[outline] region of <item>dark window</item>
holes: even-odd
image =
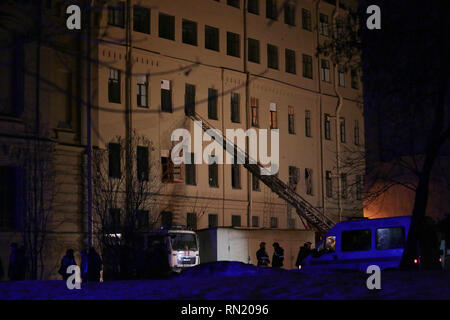
[[[229,32],[227,32],[227,55],[236,57],[240,57],[240,35],[235,33]]]
[[[172,97],[171,84],[169,80],[162,80],[161,93],[161,110],[164,112],[173,112],[172,107]]]
[[[356,251],[366,251],[371,249],[371,230],[353,230],[351,231],[343,231],[341,236],[342,240],[342,246],[341,248],[343,252]]]
[[[231,121],[235,123],[239,123],[240,121],[240,95],[237,93],[231,93]]]
[[[125,6],[124,2],[120,2],[115,6],[108,6],[108,25],[116,26],[120,27],[124,28],[124,24]]]
[[[187,155],[189,157],[190,155],[191,163],[189,164],[185,164],[186,184],[189,185],[196,185],[196,169],[194,161],[195,156],[194,153],[191,153]]]
[[[175,17],[163,13],[159,13],[159,37],[162,38],[171,40],[175,40]]]
[[[197,46],[197,23],[195,22],[183,19],[182,22],[182,42],[188,44]]]
[[[309,110],[305,110],[305,136],[307,137],[311,137],[311,117],[310,112]]]
[[[286,49],[285,50],[285,66],[286,72],[294,74],[296,74],[296,57],[295,52],[294,50]]]
[[[238,8],[240,7],[240,0],[227,0],[227,4],[230,6],[232,6]]]
[[[305,168],[305,180],[306,190],[306,194],[311,195],[313,195],[313,184],[312,173],[313,175],[312,169],[308,168]]]
[[[345,122],[345,118],[341,117],[340,120],[340,139],[342,143],[345,143],[346,141],[346,131]]]
[[[150,20],[151,12],[149,8],[146,8],[138,6],[134,6],[133,11],[133,16],[134,24],[133,29],[134,31],[143,33],[150,34]]]
[[[240,169],[240,165],[235,163],[236,164],[232,164],[231,171],[232,169],[232,188],[237,189],[241,189],[241,184]]]
[[[205,48],[210,50],[219,51],[219,29],[214,27],[208,26],[206,24],[205,29]]]
[[[293,166],[289,166],[289,187],[294,190],[296,190],[299,180],[299,171],[297,167]]]
[[[138,86],[137,95],[137,105],[140,107],[148,107],[148,82],[146,74],[138,77],[137,86]]]
[[[320,34],[324,36],[329,36],[329,31],[328,16],[324,14],[320,14],[319,19],[320,20],[319,27]]]
[[[332,175],[331,171],[326,171],[326,195],[328,198],[332,198],[333,194],[332,185]]]
[[[294,107],[290,106],[288,106],[288,130],[289,134],[295,134],[295,120]]]
[[[172,212],[168,211],[162,211],[161,214],[161,225],[165,228],[171,227],[172,225],[173,217]]]
[[[250,61],[256,63],[260,63],[260,48],[259,41],[254,39],[249,38],[248,41],[248,61]]]
[[[304,54],[302,55],[303,73],[303,77],[311,79],[313,78],[312,61],[312,57],[309,55]]]
[[[255,191],[260,191],[260,182],[258,177],[254,174],[252,174],[252,190]]]
[[[395,249],[404,248],[405,242],[405,234],[404,227],[391,227],[387,228],[380,228],[376,230],[376,249],[379,250]]]
[[[252,98],[250,99],[251,113],[251,125],[255,127],[257,127],[259,124],[259,100],[256,98]]]
[[[120,144],[116,143],[109,143],[108,145],[109,157],[109,177],[114,178],[121,178],[121,148]]]
[[[327,114],[325,114],[324,117],[324,131],[325,139],[330,140],[331,140],[331,127],[330,116]]]
[[[342,87],[345,87],[345,69],[341,64],[338,68],[338,85]]]
[[[149,228],[149,211],[145,210],[138,210],[136,213],[137,228],[140,230],[148,230]]]
[[[311,31],[312,30],[311,13],[309,10],[303,8],[302,11],[302,28],[305,30]]]
[[[359,87],[358,76],[358,72],[354,69],[352,70],[351,71],[351,85],[353,89],[358,89]]]
[[[286,3],[284,7],[284,19],[286,24],[293,26],[295,26],[295,14],[296,8],[294,4],[290,3]]]
[[[266,0],[266,17],[270,19],[277,20],[278,13],[277,10],[277,4],[276,0]]]
[[[195,115],[195,95],[196,89],[195,91],[195,86],[190,84],[186,84],[185,87],[185,113],[187,116],[191,116]]]
[[[16,207],[17,199],[21,201],[24,199],[18,199],[17,191],[18,180],[17,169],[13,167],[4,166],[0,166],[0,229],[12,229],[14,226],[14,220],[16,216],[17,211]]]
[[[241,225],[241,216],[239,215],[232,215],[232,227],[240,227]]]
[[[278,218],[276,217],[271,217],[270,220],[270,227],[273,228],[278,228]]]
[[[138,146],[137,149],[137,174],[139,181],[148,181],[149,179],[149,151],[148,147]]]
[[[218,90],[211,88],[209,88],[208,91],[208,118],[211,119],[217,120],[218,118]]]
[[[186,224],[188,228],[192,228],[194,230],[198,229],[197,228],[197,217],[196,213],[192,213],[191,211],[191,213],[187,213],[186,222],[187,222]]]
[[[162,178],[162,182],[169,183],[173,182],[174,180],[174,166],[170,158],[168,157],[161,157]]]
[[[342,199],[347,199],[348,194],[347,193],[347,174],[343,173],[341,175],[341,195]]]
[[[248,0],[247,4],[248,8],[248,12],[251,13],[259,15],[259,0]]]
[[[105,230],[106,232],[115,233],[119,233],[120,231],[120,220],[121,210],[117,208],[110,208],[109,211],[109,215],[105,220]]]
[[[209,228],[213,228],[218,226],[218,215],[216,214],[208,214],[208,226]]]
[[[357,175],[356,178],[356,198],[357,200],[361,200],[362,198],[362,177],[359,175]]]
[[[355,120],[354,129],[354,144],[358,146],[360,144],[359,129],[359,121],[357,120]]]
[[[257,216],[252,216],[252,227],[259,227],[259,217]]]
[[[121,99],[121,88],[120,71],[116,69],[109,69],[108,91],[108,94],[109,102],[114,103],[120,103]]]
[[[211,187],[217,188],[218,186],[218,165],[215,161],[214,163],[211,163],[208,165],[209,185]],[[212,159],[209,160],[212,161]],[[215,160],[215,157],[214,158]]]
[[[322,59],[321,62],[321,80],[326,82],[330,82],[330,62],[327,60]]]
[[[279,68],[278,63],[278,49],[277,47],[273,45],[267,44],[267,49],[268,63],[268,67],[273,69],[277,69]]]

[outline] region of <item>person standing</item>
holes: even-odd
[[[274,242],[276,243],[273,243],[274,251],[272,261],[272,267],[275,268],[279,268],[283,267],[284,255],[284,249],[280,246],[278,242]]]
[[[66,255],[62,258],[61,263],[61,265],[58,271],[58,273],[62,276],[64,281],[65,281],[69,278],[70,274],[67,273],[67,271],[68,267],[72,265],[76,265],[75,259],[74,256],[74,251],[73,249],[69,249],[66,251]]]
[[[257,260],[257,266],[268,266],[270,262],[269,257],[266,251],[265,244],[266,244],[265,242],[261,242],[260,245],[260,249],[256,252]]]
[[[310,242],[306,242],[300,249],[297,257],[296,264],[296,268],[297,266],[300,270],[305,258],[310,255],[312,251],[311,248],[312,243]]]
[[[102,260],[99,255],[93,247],[92,246],[89,250],[88,259],[89,263],[88,270],[88,277],[89,281],[98,282],[100,281],[100,273],[102,269],[102,264],[103,264]]]

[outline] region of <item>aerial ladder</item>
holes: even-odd
[[[267,170],[260,163],[252,160],[257,163],[251,163],[248,153],[234,144],[234,141],[228,140],[222,133],[222,141],[217,141],[227,153],[230,150],[235,150],[238,158],[245,159],[243,166],[248,170],[268,187],[281,198],[294,207],[298,215],[306,220],[309,224],[317,229],[320,233],[324,234],[336,224],[319,210],[312,205],[305,199],[277,177],[274,175],[265,175],[261,174],[262,170]],[[200,121],[202,125],[202,130],[208,134],[209,129],[217,130],[197,113],[193,110],[185,114],[194,121]]]

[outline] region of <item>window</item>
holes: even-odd
[[[114,103],[120,103],[121,97],[120,99],[121,92],[121,88],[120,83],[121,85],[120,74],[120,70],[110,68],[109,71],[108,90],[108,94],[109,102]]]
[[[0,229],[13,229],[15,225],[14,224],[14,219],[16,215],[17,211],[16,204],[17,204],[17,200],[21,200],[17,193],[18,189],[18,179],[17,168],[6,166],[0,166]]]
[[[209,88],[208,91],[208,118],[211,119],[218,120],[218,90],[211,88]]]
[[[270,220],[270,228],[278,228],[278,218],[276,217],[271,217]]]
[[[109,177],[114,178],[121,178],[121,148],[120,144],[116,143],[110,143],[108,144],[109,162]]]
[[[210,164],[208,165],[209,179],[209,186],[212,187],[216,188],[219,186],[218,183],[218,165],[216,162],[212,163],[211,164],[212,159],[216,160],[215,157],[212,157],[210,156]]]
[[[259,105],[259,100],[256,98],[252,98],[250,99],[251,113],[251,125],[255,127],[258,127],[259,123],[259,111],[258,113]]]
[[[295,26],[295,14],[296,8],[294,4],[290,3],[286,3],[284,7],[284,19],[286,24],[293,26]]]
[[[268,64],[268,68],[277,69],[279,68],[278,63],[278,49],[277,47],[273,45],[267,44],[267,48]]]
[[[311,195],[313,195],[313,184],[312,173],[313,175],[312,169],[308,168],[305,168],[305,180],[306,190],[306,194]]]
[[[241,225],[241,216],[239,215],[232,215],[232,227],[240,227]]]
[[[326,171],[326,194],[327,198],[332,198],[333,196],[332,176],[332,175],[331,171]]]
[[[162,182],[166,183],[170,183],[174,182],[174,165],[170,157],[161,157],[162,178]]]
[[[259,0],[248,0],[247,4],[248,8],[248,12],[251,13],[258,15],[259,13]]]
[[[108,25],[110,25],[124,28],[124,22],[125,6],[124,2],[120,2],[115,6],[108,6]]]
[[[303,8],[302,11],[302,28],[305,30],[311,31],[312,30],[311,13],[309,10]]]
[[[313,79],[312,61],[312,57],[309,55],[304,54],[302,55],[303,73],[303,77],[311,79]]]
[[[172,226],[173,217],[172,212],[168,211],[162,211],[161,214],[161,224],[164,228],[168,228],[168,227]]]
[[[379,250],[395,249],[404,248],[405,242],[405,232],[404,227],[391,227],[387,228],[380,228],[376,230],[376,249]]]
[[[159,13],[159,37],[162,38],[170,40],[175,40],[175,17],[173,16],[162,13]]]
[[[189,153],[186,155],[189,159],[190,157],[190,164],[186,163],[185,166],[185,174],[186,184],[189,185],[196,185],[196,169],[194,161],[195,157],[195,154],[193,153]]]
[[[338,65],[338,85],[342,87],[345,87],[345,70],[344,66],[340,65],[339,67]]]
[[[277,5],[276,0],[266,0],[266,17],[273,20],[277,20],[278,13],[277,12]]]
[[[235,33],[229,32],[227,32],[227,55],[236,57],[240,57],[240,35]]]
[[[234,162],[236,162],[231,165],[232,181],[232,188],[235,189],[241,189],[241,174],[240,170],[241,168],[240,164],[237,164],[237,158],[235,155],[235,159]]]
[[[260,63],[260,48],[259,41],[254,39],[249,38],[248,41],[248,61],[256,63]]]
[[[288,218],[287,221],[288,229],[295,229],[296,227],[296,223],[294,218]]]
[[[197,46],[197,24],[198,23],[184,19],[182,21],[182,41],[183,43],[192,45]]]
[[[166,112],[173,112],[172,107],[172,97],[171,82],[168,80],[161,80],[161,111]]]
[[[270,120],[269,118],[270,125],[270,129],[276,129],[278,128],[277,123],[277,112],[276,105],[275,103],[271,103],[270,106]]]
[[[255,191],[260,191],[260,183],[259,179],[256,175],[252,173],[252,190]]]
[[[345,118],[341,117],[340,120],[340,139],[342,143],[345,143],[346,141],[346,131],[345,122]]]
[[[329,114],[325,114],[324,117],[324,131],[325,139],[327,140],[331,140],[331,125],[330,118]]]
[[[205,25],[205,48],[210,50],[219,51],[219,29],[217,28]]]
[[[321,35],[325,36],[329,36],[329,31],[328,16],[324,14],[320,14],[319,21],[320,19],[319,27],[319,31]]]
[[[347,199],[348,196],[347,191],[347,174],[343,173],[341,175],[341,198],[343,199]]]
[[[106,217],[105,222],[105,231],[112,233],[119,233],[120,231],[120,220],[121,210],[117,208],[110,208],[108,212],[109,215]]]
[[[213,228],[218,226],[218,215],[216,214],[208,214],[208,226],[209,228]]]
[[[356,175],[356,199],[358,200],[362,200],[362,177],[360,175]]]
[[[137,210],[136,214],[137,228],[140,230],[148,230],[149,228],[149,211],[145,210]]]
[[[191,213],[187,213],[186,220],[186,224],[188,228],[192,228],[194,230],[198,229],[197,228],[197,217],[196,213],[195,213],[189,212]]]
[[[288,130],[289,134],[295,134],[295,122],[294,107],[290,106],[288,106]]]
[[[149,8],[146,8],[138,6],[134,6],[133,11],[133,16],[134,24],[133,29],[134,31],[143,33],[150,34],[150,20],[151,12]]]
[[[227,0],[227,4],[230,6],[232,6],[238,8],[240,7],[240,0]]]
[[[299,174],[298,176],[299,171],[297,167],[293,166],[289,166],[289,187],[294,190],[296,190],[298,184],[299,178]]]
[[[358,251],[367,251],[371,249],[371,230],[353,230],[351,231],[343,231],[341,235],[342,241],[342,246],[341,248],[343,252]]]
[[[357,70],[353,69],[351,71],[351,87],[354,89],[359,89],[358,74]]]
[[[305,110],[305,136],[307,137],[311,137],[311,119],[310,110]]]
[[[296,74],[296,57],[295,52],[294,50],[286,49],[285,50],[285,68],[287,73]]]
[[[190,84],[185,84],[185,113],[188,117],[189,116],[195,115],[195,86]]]
[[[354,127],[354,144],[358,146],[360,145],[359,127],[359,121],[357,120],[355,120]]]
[[[231,93],[231,121],[235,123],[239,123],[240,121],[240,95],[237,93]]]
[[[148,83],[147,76],[145,75],[140,75],[139,77],[138,75],[137,86],[137,105],[140,107],[148,107]]]
[[[321,62],[321,80],[326,82],[330,82],[330,62],[327,60],[322,59]]]
[[[137,149],[137,176],[139,181],[148,181],[149,179],[149,149],[148,147],[138,146]]]
[[[259,217],[257,216],[252,216],[252,227],[259,227]]]

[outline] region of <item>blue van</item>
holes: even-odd
[[[393,217],[389,218],[369,219],[340,222],[333,227],[316,246],[311,255],[306,258],[303,265],[304,268],[349,269],[365,271],[369,265],[377,265],[382,269],[399,267],[411,222],[411,217]]]

